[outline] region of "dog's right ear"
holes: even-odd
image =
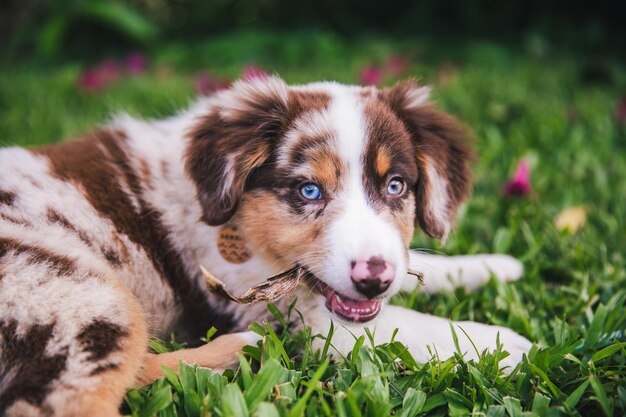
[[[211,112],[201,117],[188,134],[188,141],[185,159],[186,171],[196,185],[198,198],[203,210],[202,220],[213,227],[227,222],[235,212],[244,189],[247,178],[252,171],[262,165],[270,157],[272,149],[279,136],[288,113],[288,93],[287,86],[279,77],[268,77],[246,81],[238,81],[230,88],[219,93],[211,99]]]

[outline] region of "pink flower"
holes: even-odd
[[[391,74],[395,76],[402,75],[406,70],[408,66],[408,62],[407,59],[399,55],[391,55],[386,61],[386,66]]]
[[[209,95],[217,91],[228,88],[231,83],[229,80],[222,78],[217,78],[207,74],[202,73],[197,75],[194,82],[197,94],[202,95]]]
[[[105,60],[97,66],[88,69],[82,72],[79,76],[77,83],[79,89],[89,92],[96,92],[101,90],[116,81],[120,75],[120,70],[118,64],[113,60]]]
[[[380,83],[382,78],[382,72],[380,68],[376,66],[368,66],[361,71],[360,76],[360,80],[361,84],[366,85],[376,85]]]
[[[111,59],[107,59],[99,64],[96,70],[104,83],[109,84],[117,81],[121,74],[121,70],[119,65],[116,60]]]
[[[616,122],[619,126],[625,126],[626,124],[626,95],[622,96],[616,107],[614,111],[614,115]]]
[[[144,73],[147,69],[148,65],[148,61],[144,54],[138,53],[132,53],[125,58],[124,65],[125,71],[130,74],[139,74]]]
[[[503,190],[504,195],[509,196],[517,196],[524,197],[529,195],[531,191],[530,176],[530,169],[528,161],[523,159],[518,162],[513,178],[505,183]]]
[[[264,78],[269,77],[268,73],[262,69],[254,65],[247,65],[243,70],[241,74],[241,78],[248,81],[256,79],[260,79]]]
[[[79,89],[90,92],[95,92],[99,91],[104,87],[104,83],[97,69],[88,69],[80,74],[77,83]]]

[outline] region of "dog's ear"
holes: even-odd
[[[185,165],[187,173],[196,184],[198,198],[203,209],[203,221],[213,226],[222,224],[228,221],[236,210],[248,176],[254,169],[266,162],[279,135],[288,110],[288,92],[286,84],[276,76],[246,81],[238,81],[230,88],[219,93],[210,100],[210,112],[199,118],[195,126],[189,131]]]
[[[418,166],[419,176],[416,187],[417,220],[424,231],[433,238],[445,239],[454,225],[458,206],[469,195],[471,187],[471,173],[469,165],[474,156],[469,145],[470,139],[468,133],[453,117],[433,107],[429,102],[430,88],[420,85],[417,81],[411,80],[399,83],[388,89],[382,90],[381,97],[401,119],[410,135],[414,146],[413,150]]]

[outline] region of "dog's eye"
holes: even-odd
[[[299,190],[302,197],[306,200],[320,200],[322,197],[322,193],[320,189],[316,184],[311,183],[307,183],[302,185]]]
[[[394,177],[388,182],[387,189],[387,194],[393,197],[397,197],[403,195],[405,191],[406,187],[405,181],[400,177]]]

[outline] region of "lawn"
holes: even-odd
[[[461,357],[418,365],[402,348],[401,340],[374,347],[367,338],[356,340],[352,354],[345,358],[329,358],[326,352],[311,351],[311,338],[327,335],[276,333],[261,323],[253,329],[266,336],[262,346],[249,348],[238,369],[219,376],[206,369],[180,364],[180,377],[171,372],[151,386],[129,392],[122,410],[136,416],[298,416],[471,415],[502,416],[625,416],[626,410],[626,302],[626,72],[623,64],[608,57],[601,59],[572,50],[565,51],[537,37],[516,46],[484,42],[365,38],[348,42],[326,33],[290,33],[242,32],[191,44],[168,44],[150,56],[146,72],[124,74],[97,92],[77,82],[85,65],[69,62],[50,64],[26,62],[0,70],[0,145],[40,145],[79,135],[106,121],[110,115],[121,112],[148,117],[169,116],[189,103],[197,95],[197,84],[220,78],[235,78],[250,64],[280,75],[291,84],[326,79],[352,83],[381,76],[381,85],[410,75],[434,86],[436,102],[470,126],[478,137],[473,199],[461,210],[458,228],[444,247],[418,233],[413,246],[454,254],[505,252],[522,260],[527,268],[522,280],[511,285],[493,281],[473,294],[463,290],[428,296],[419,293],[397,295],[394,303],[445,317],[474,320],[511,327],[538,344],[510,375],[499,372],[498,361],[506,352],[485,352],[478,362],[467,362]],[[526,196],[503,196],[503,185],[523,158],[530,164],[532,191]],[[579,207],[584,223],[576,230],[555,227],[555,217],[565,209]],[[152,343],[156,351],[178,347],[169,341]],[[278,314],[297,316],[296,309]]]

